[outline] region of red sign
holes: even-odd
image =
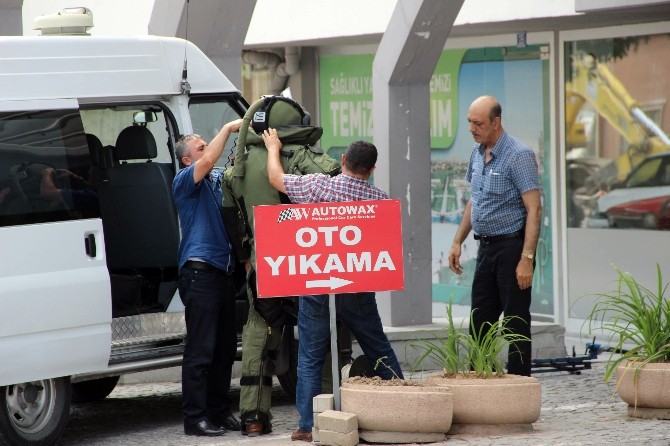
[[[404,290],[403,258],[400,201],[389,200],[262,206],[254,207],[257,287],[258,297],[273,297],[315,294],[348,293],[370,291]]]

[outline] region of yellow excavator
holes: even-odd
[[[566,135],[567,149],[586,146],[587,140],[583,123],[577,121],[578,115],[585,103],[589,103],[597,113],[611,124],[628,143],[626,151],[613,160],[612,164],[603,169],[598,176],[610,186],[624,180],[628,173],[641,161],[649,155],[670,150],[670,138],[660,127],[643,112],[639,105],[630,95],[624,86],[605,65],[599,63],[595,55],[587,53],[579,53],[573,57],[572,70],[572,77],[566,84]]]

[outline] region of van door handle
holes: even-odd
[[[95,239],[95,235],[91,233],[85,237],[85,246],[86,254],[90,257],[95,258],[97,254],[96,244]]]

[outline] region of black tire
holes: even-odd
[[[47,446],[54,445],[61,435],[68,421],[71,398],[71,389],[69,377],[40,380],[0,387],[0,433],[12,446]]]
[[[120,376],[111,376],[113,377],[108,377],[73,383],[71,384],[72,390],[72,403],[86,403],[99,401],[105,398],[113,391],[119,380]]]
[[[295,401],[296,390],[297,386],[297,368],[298,346],[298,340],[292,340],[292,347],[289,353],[289,367],[287,372],[281,375],[277,375],[277,378],[282,388],[291,401]]]

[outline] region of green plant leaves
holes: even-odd
[[[508,328],[509,322],[517,317],[505,317],[492,324],[484,324],[477,330],[473,330],[472,336],[458,329],[453,321],[451,301],[447,307],[448,326],[443,329],[444,335],[435,334],[435,340],[427,339],[418,339],[409,343],[409,347],[419,352],[419,355],[413,364],[413,371],[417,370],[429,359],[440,365],[447,375],[455,375],[460,373],[466,375],[472,372],[479,377],[489,378],[495,375],[499,376],[504,374],[504,364],[501,359],[501,352],[511,344],[519,342],[531,342],[528,337],[514,333]],[[473,316],[475,308],[470,314],[470,326],[474,327]]]
[[[631,361],[642,365],[652,362],[670,362],[670,303],[665,297],[668,284],[664,284],[660,265],[656,263],[657,275],[657,287],[653,291],[642,286],[630,273],[624,272],[612,265],[618,276],[617,285],[614,290],[596,295],[597,299],[587,318],[589,333],[595,327],[610,334],[610,338],[615,344],[607,364],[604,379],[609,382],[620,363]],[[632,346],[629,350],[624,349],[625,346]]]

